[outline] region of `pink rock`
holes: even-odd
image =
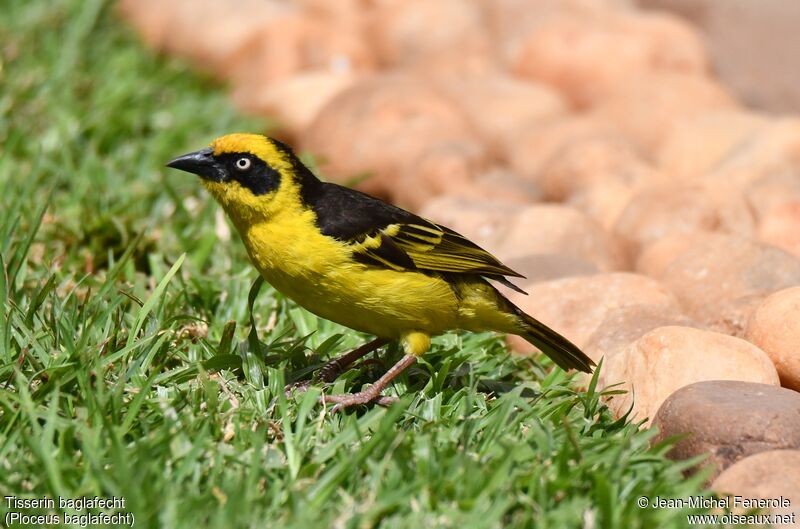
[[[682,179],[695,179],[715,169],[718,164],[733,152],[749,142],[767,126],[768,120],[765,116],[744,110],[724,110],[724,111],[705,113],[687,117],[680,127],[674,127],[666,137],[657,154],[658,165],[667,173]]]
[[[637,258],[634,268],[636,272],[658,279],[662,277],[666,270],[673,261],[691,249],[704,247],[715,239],[726,239],[728,235],[705,231],[692,231],[690,232],[677,232],[657,239],[644,245]]]
[[[296,15],[298,11],[296,7],[280,1],[244,0],[233,10],[229,3],[210,0],[177,0],[166,3],[156,0],[121,0],[118,4],[119,11],[137,30],[146,43],[154,48],[189,59],[201,67],[224,77],[230,72],[231,61],[250,40],[276,21],[284,21]]]
[[[348,26],[336,26],[328,19],[315,17],[307,13],[300,12],[274,21],[256,33],[229,58],[227,73],[239,90],[259,90],[266,84],[307,71],[318,71],[339,74],[364,74],[373,72],[377,66],[373,51],[367,46],[357,28]]]
[[[384,65],[426,71],[428,75],[482,73],[495,70],[495,51],[484,20],[480,2],[475,0],[440,0],[433,2],[422,0],[390,0],[375,3],[369,24],[369,38]]]
[[[319,157],[322,172],[327,178],[341,182],[365,175],[371,176],[359,186],[367,192],[391,195],[393,190],[401,181],[402,175],[426,163],[425,171],[436,173],[442,166],[455,169],[454,179],[462,181],[470,178],[486,164],[481,143],[477,139],[466,118],[449,99],[424,81],[407,76],[387,75],[373,78],[350,87],[339,93],[325,105],[303,135],[303,147]]]
[[[611,95],[595,106],[591,114],[617,127],[624,133],[652,153],[657,152],[661,145],[674,129],[682,125],[687,118],[698,114],[732,109],[736,107],[735,101],[724,88],[709,78],[696,75],[660,71],[662,72],[644,72],[621,83]]]
[[[745,236],[754,232],[755,222],[741,193],[734,189],[713,189],[700,184],[676,186],[667,184],[657,184],[644,187],[633,196],[618,217],[614,230],[628,245],[635,256],[643,246],[672,234],[702,231],[721,231]]]
[[[661,304],[657,305],[633,305],[625,306],[609,311],[601,323],[587,341],[583,351],[598,363],[602,358],[608,357],[621,353],[631,344],[653,329],[666,326],[683,326],[688,327],[695,326],[692,321],[675,307]]]
[[[569,144],[596,141],[606,141],[610,138],[620,138],[620,131],[599,119],[582,116],[570,116],[566,117],[532,122],[522,127],[514,137],[510,139],[507,149],[507,153],[511,169],[522,177],[534,182],[541,183],[545,176],[542,170],[545,165]],[[622,137],[619,142],[625,142]]]
[[[559,254],[580,257],[594,263],[601,271],[623,270],[627,265],[626,257],[617,241],[597,223],[584,214],[574,209],[557,205],[531,205],[521,211],[508,226],[504,234],[499,237],[497,247],[499,256],[505,259],[533,254]]]
[[[758,235],[759,239],[782,249],[800,258],[800,200],[794,200],[777,206],[768,211],[760,220],[758,228]]]
[[[729,495],[732,510],[740,513],[751,512],[758,503],[742,503],[747,500],[754,499],[766,500],[771,506],[764,510],[772,515],[773,527],[797,527],[800,519],[800,449],[784,449],[761,452],[747,457],[728,468],[717,477],[710,488],[720,495]],[[739,506],[733,509],[738,496]],[[778,520],[775,516],[781,516]]]
[[[796,174],[800,166],[800,119],[794,118],[772,119],[759,128],[757,133],[748,136],[727,153],[715,166],[705,179],[710,185],[723,186],[734,185],[746,190],[748,197],[755,192],[764,195],[765,187],[770,200],[765,201],[763,197],[752,197],[753,205],[759,212],[763,212],[783,200],[798,198],[798,188]],[[785,190],[793,191],[787,197]],[[769,193],[774,187],[776,192]]]
[[[524,206],[511,202],[482,200],[454,195],[441,195],[427,202],[419,211],[421,216],[446,226],[466,236],[471,240],[487,250],[493,251],[497,246],[498,237],[504,232],[511,223],[514,216],[522,210]]]
[[[457,104],[486,143],[490,145],[495,156],[499,158],[508,158],[508,143],[517,135],[520,129],[545,119],[563,116],[567,110],[566,103],[558,93],[543,84],[522,81],[514,78],[499,75],[460,77],[442,82],[443,89]]]
[[[737,237],[729,236],[708,240],[704,246],[695,247],[683,253],[668,266],[662,276],[662,282],[675,293],[689,316],[730,334],[741,334],[749,316],[749,311],[754,309],[760,298],[775,291],[800,284],[800,260],[777,248]]]
[[[798,346],[800,342],[800,287],[792,287],[771,294],[758,305],[748,322],[745,334],[746,339],[764,350],[775,364],[783,386],[800,391],[800,350]]]
[[[626,0],[538,0],[534,3],[527,0],[482,0],[485,17],[494,41],[498,43],[501,53],[501,59],[508,64],[513,64],[521,49],[534,31],[551,17],[570,13],[578,15],[613,9],[626,9],[630,7]]]
[[[669,15],[653,13],[623,12],[610,10],[581,15],[569,14],[549,17],[535,28],[522,48],[515,64],[515,70],[519,75],[551,84],[562,92],[579,107],[591,106],[611,95],[622,85],[646,72],[655,71],[678,72],[693,75],[701,75],[706,71],[708,61],[700,38],[692,27]]]
[[[715,332],[679,326],[669,326],[653,329],[620,353],[608,357],[600,374],[599,387],[607,387],[621,382],[627,393],[610,397],[608,404],[616,416],[623,416],[632,406],[631,419],[650,422],[665,399],[681,387],[703,380],[737,380],[779,385],[777,372],[766,354],[757,347],[741,339]]]
[[[232,97],[237,106],[248,112],[262,114],[278,122],[278,128],[294,139],[309,126],[324,105],[337,94],[357,81],[352,73],[336,73],[325,71],[313,71],[270,82],[260,83],[254,86],[234,87]]]
[[[618,135],[602,135],[596,134],[568,141],[544,163],[541,169],[541,180],[545,197],[550,200],[561,201],[594,185],[601,185],[611,182],[619,182],[630,188],[645,182],[657,181],[660,176],[631,143]]]
[[[580,347],[584,346],[610,312],[623,307],[636,306],[662,307],[666,310],[679,311],[675,298],[666,288],[656,281],[646,277],[628,273],[606,273],[567,278],[537,283],[527,284],[524,288],[530,295],[515,294],[510,298],[529,314],[561,333]],[[535,349],[519,337],[509,336],[508,341],[517,352],[530,353]]]

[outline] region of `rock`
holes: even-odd
[[[515,283],[528,284],[543,282],[568,277],[594,275],[600,272],[594,263],[579,257],[560,254],[532,254],[524,256],[512,258],[504,262],[507,266],[523,275],[525,279],[514,279]]]
[[[587,340],[583,351],[597,363],[604,357],[609,357],[622,352],[631,344],[648,332],[659,327],[672,326],[694,326],[693,322],[673,306],[659,305],[628,305],[609,311],[598,327]]]
[[[800,81],[800,74],[793,68],[786,67],[795,57],[797,42],[797,22],[800,18],[800,3],[777,0],[768,0],[754,3],[749,0],[639,0],[639,4],[653,8],[669,10],[682,16],[702,30],[717,75],[749,105],[773,112],[795,112],[800,110],[800,97],[796,89]],[[769,78],[768,84],[762,81]]]
[[[644,160],[642,156],[631,143],[618,135],[603,136],[596,134],[585,137],[580,137],[567,142],[544,163],[541,169],[541,180],[545,198],[555,201],[564,201],[573,195],[594,185],[601,185],[610,182],[619,182],[629,187],[656,180],[660,177],[655,169]]]
[[[764,299],[755,309],[747,325],[745,338],[766,352],[776,366],[782,385],[800,392],[800,350],[798,346],[800,342],[800,287],[794,287],[775,292]]]
[[[525,284],[523,288],[531,295],[513,294],[511,300],[529,314],[561,333],[582,348],[612,310],[630,306],[647,306],[660,307],[666,310],[679,311],[678,306],[674,297],[666,288],[656,281],[646,277],[628,273],[606,273],[592,275],[572,277],[536,283]],[[508,341],[517,352],[529,353],[534,350],[532,346],[517,336],[509,336]]]
[[[777,248],[737,237],[729,236],[708,240],[705,245],[692,248],[682,254],[669,265],[662,275],[662,282],[675,293],[688,315],[704,323],[732,334],[741,333],[749,315],[746,310],[752,309],[760,296],[793,286],[800,285],[800,260]],[[737,321],[732,321],[725,314],[725,307],[740,303],[743,309]]]
[[[547,118],[552,118],[564,115],[567,110],[566,103],[558,93],[543,84],[522,81],[511,77],[497,75],[477,77],[462,77],[442,82],[443,89],[456,103],[485,142],[490,145],[493,153],[499,159],[508,158],[508,145],[522,127]]]
[[[221,77],[227,77],[234,65],[232,59],[255,37],[267,27],[278,21],[282,23],[298,13],[297,8],[282,1],[243,0],[232,10],[230,4],[213,0],[176,0],[165,3],[158,0],[122,0],[117,4],[121,15],[133,25],[147,44],[156,49],[190,59],[199,66]]]
[[[520,177],[503,166],[492,166],[475,176],[471,186],[462,190],[453,190],[454,193],[486,200],[498,200],[526,205],[541,201],[541,191],[535,184]]]
[[[762,241],[782,249],[800,258],[800,200],[794,200],[776,206],[767,212],[760,220],[758,228],[758,237]]]
[[[232,98],[237,105],[246,112],[261,114],[278,121],[278,129],[295,138],[307,128],[324,105],[339,92],[356,82],[356,77],[349,73],[336,73],[325,71],[313,71],[299,74],[283,79],[233,89]]]
[[[759,128],[757,132],[748,136],[717,163],[714,169],[705,178],[711,185],[724,186],[734,185],[752,192],[747,188],[760,180],[778,180],[785,187],[789,184],[794,183],[794,189],[798,188],[796,175],[800,169],[800,118],[777,118],[769,121]],[[783,182],[785,175],[789,175],[788,182]]]
[[[437,164],[461,164],[465,155],[470,165],[462,171],[470,174],[481,169],[485,163],[482,146],[465,117],[448,98],[427,83],[413,77],[394,75],[382,75],[359,83],[340,92],[324,106],[303,135],[302,147],[318,156],[323,174],[332,181],[343,182],[361,175],[371,175],[358,186],[367,192],[386,195],[399,183],[402,176],[421,164],[424,156],[435,151],[427,160],[429,170],[434,170]]]
[[[499,238],[497,249],[499,256],[504,259],[534,254],[557,254],[580,257],[593,263],[602,271],[608,271],[625,269],[627,265],[626,259],[617,241],[597,223],[584,214],[574,209],[558,205],[542,205],[530,205],[517,215]]]
[[[328,20],[299,12],[275,20],[256,33],[228,59],[226,69],[238,90],[259,90],[269,83],[295,75],[302,72],[313,71],[345,75],[367,74],[375,70],[377,65],[372,50],[366,45],[357,28],[348,26],[340,27],[333,24]]]
[[[695,75],[670,72],[644,72],[640,75],[631,78],[620,84],[614,92],[594,107],[590,115],[610,123],[651,153],[656,153],[667,137],[688,118],[703,113],[727,110],[735,108],[735,102],[725,89],[709,78]]]
[[[771,450],[800,447],[800,394],[769,384],[727,380],[705,380],[683,386],[668,397],[661,406],[655,418],[654,425],[659,431],[653,444],[673,436],[683,436],[667,455],[674,460],[683,460],[707,454],[708,458],[702,465],[711,466],[714,476],[746,457]]]
[[[580,115],[545,120],[529,123],[519,129],[517,134],[509,141],[507,155],[511,169],[522,177],[534,182],[541,184],[544,177],[542,169],[546,163],[569,144],[597,139],[601,141],[611,138],[620,138],[620,132],[610,125],[598,119]]]
[[[522,205],[505,201],[491,200],[483,200],[454,195],[441,195],[426,202],[419,212],[422,217],[448,227],[467,237],[480,246],[492,252],[497,246],[499,237],[513,221],[514,216],[523,209]]]
[[[607,229],[612,229],[618,217],[637,189],[648,184],[666,180],[664,176],[647,162],[631,143],[618,135],[579,138],[567,143],[542,165],[537,178],[541,183],[546,199],[564,201],[591,216]]]
[[[677,232],[657,239],[644,245],[635,263],[634,271],[654,278],[659,280],[671,263],[686,252],[692,249],[705,247],[711,241],[718,239],[726,240],[728,235],[706,231],[692,231],[688,232]]]
[[[748,201],[749,205],[755,216],[763,222],[768,217],[777,217],[785,219],[794,216],[790,213],[792,204],[800,203],[800,164],[794,167],[790,167],[790,163],[780,162],[775,165],[764,169],[759,176],[755,178],[744,187],[744,194]],[[777,237],[782,242],[783,238]]]
[[[691,27],[674,17],[661,14],[614,11],[608,10],[583,15],[568,14],[549,17],[538,25],[522,47],[514,67],[519,75],[550,84],[562,92],[577,106],[583,108],[591,106],[609,96],[619,87],[647,72],[664,71],[700,76],[707,70],[707,60],[700,38]]]
[[[495,52],[483,17],[482,8],[478,0],[439,0],[432,2],[425,0],[389,0],[376,3],[370,17],[369,40],[385,66],[422,70],[429,75],[460,75],[474,73],[486,73],[495,70]]]
[[[781,516],[780,522],[773,517],[772,521],[775,527],[797,527],[800,519],[800,450],[790,450],[786,449],[760,452],[742,459],[725,470],[711,483],[711,489],[720,495],[727,495],[767,500],[772,503],[778,500],[777,504],[766,509],[765,512]],[[753,509],[749,503],[734,511],[747,512]],[[732,508],[736,500],[731,497],[730,502]]]
[[[470,197],[478,197],[482,195],[475,188],[473,183],[479,174],[487,170],[485,152],[479,144],[445,144],[432,147],[422,152],[416,160],[403,166],[399,175],[399,179],[386,182],[394,202],[402,207],[416,211],[432,198],[444,194],[452,194]]]
[[[615,384],[624,383],[620,388],[629,391],[622,395],[616,395],[609,399],[608,404],[613,413],[620,418],[632,407],[630,419],[651,421],[662,404],[673,392],[692,383],[707,380],[736,380],[777,386],[779,382],[775,368],[765,353],[755,346],[741,339],[715,332],[680,326],[668,326],[654,329],[630,345],[623,351],[607,358],[599,378],[598,387],[608,387]]]
[[[696,116],[688,116],[680,127],[674,127],[666,137],[657,154],[657,163],[666,173],[682,179],[695,179],[711,171],[727,157],[758,134],[767,126],[768,120],[765,116],[742,110],[725,110],[716,112],[702,113]]]
[[[734,189],[711,189],[706,186],[686,184],[678,187],[668,184],[657,184],[647,186],[636,192],[619,215],[613,231],[628,244],[632,254],[638,255],[641,247],[671,234],[701,231],[722,231],[743,236],[747,236],[755,231],[755,222],[741,193]]]

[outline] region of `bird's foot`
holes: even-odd
[[[330,403],[335,403],[335,405],[331,410],[332,413],[354,406],[364,405],[372,403],[382,406],[388,406],[399,400],[395,397],[384,396],[380,394],[380,389],[372,386],[366,390],[356,393],[332,395],[323,395],[320,399],[323,405]]]

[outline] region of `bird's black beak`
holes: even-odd
[[[207,148],[177,157],[166,164],[167,167],[173,168],[194,174],[206,179],[220,182],[224,180],[225,176],[222,166],[213,158],[213,149]]]

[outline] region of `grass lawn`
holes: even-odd
[[[702,489],[699,479],[684,480],[679,466],[663,458],[666,447],[648,448],[653,433],[613,418],[593,391],[586,392],[546,360],[510,356],[500,336],[451,333],[436,339],[432,352],[391,388],[402,400],[391,408],[332,415],[317,404],[318,388],[288,401],[281,392],[285,383],[306,376],[330,357],[368,338],[310,315],[264,285],[255,296],[255,275],[236,236],[194,177],[162,167],[170,157],[198,148],[223,132],[264,129],[265,123],[238,115],[226,100],[223,88],[179,63],[148,53],[116,18],[111,3],[94,0],[5,0],[0,15],[0,211],[0,492],[30,498],[123,497],[138,527],[527,527],[686,527],[685,511],[639,509],[638,496],[684,497]],[[328,392],[356,391],[398,355],[392,348],[340,379]],[[31,508],[21,510],[32,515],[58,512]],[[15,510],[3,502],[0,515]]]

